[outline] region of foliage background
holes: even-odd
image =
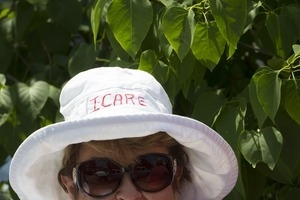
[[[83,70],[94,67],[119,65],[123,67],[136,68],[150,72],[159,80],[166,90],[174,106],[174,113],[193,117],[214,128],[227,140],[237,154],[240,170],[237,185],[226,199],[244,199],[255,200],[270,199],[279,200],[300,199],[300,87],[300,42],[300,6],[298,0],[138,0],[0,0],[0,167],[0,199],[18,199],[9,186],[6,170],[12,156],[21,142],[35,130],[43,126],[63,120],[58,111],[58,98],[61,87],[68,79]]]

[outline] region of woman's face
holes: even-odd
[[[166,188],[160,191],[152,193],[142,191],[138,190],[132,182],[131,178],[129,174],[124,174],[120,185],[114,193],[104,198],[101,198],[101,200],[178,200],[178,192],[173,189],[171,184]],[[110,158],[109,153],[104,153],[97,151],[89,146],[83,145],[81,149],[77,163],[80,163],[89,160],[93,158],[97,158],[101,157]],[[63,181],[68,191],[70,198],[74,200],[93,200],[96,198],[91,197],[85,193],[79,191],[74,188],[74,185],[72,180],[66,177],[63,180]],[[135,155],[131,155],[128,159],[128,165],[132,163],[135,158],[141,155],[152,153],[163,153],[167,154],[168,152],[167,148],[161,147],[152,147],[148,149],[140,152],[136,152]],[[119,160],[113,160],[117,162]]]

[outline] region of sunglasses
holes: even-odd
[[[171,184],[175,175],[177,166],[176,161],[171,155],[158,153],[152,153],[150,154],[142,155],[137,158],[137,162],[126,167],[121,166],[120,164],[112,160],[105,158],[99,158],[83,162],[77,165],[73,170],[72,174],[74,183],[78,189],[92,197],[96,197],[98,198],[105,197],[115,192],[121,184],[122,178],[125,173],[129,174],[133,183],[137,189],[147,192],[157,192],[163,190]]]

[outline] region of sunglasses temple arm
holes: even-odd
[[[79,188],[77,182],[77,171],[75,167],[74,167],[72,171],[72,174],[73,182],[77,190],[79,190]]]
[[[177,162],[175,158],[173,161],[173,179],[175,177],[177,170]]]

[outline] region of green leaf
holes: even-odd
[[[286,6],[282,7],[281,12],[282,15],[289,16],[291,21],[293,21],[295,26],[293,27],[293,31],[297,33],[298,34],[296,34],[299,41],[300,37],[300,24],[298,23],[299,21],[300,11],[300,7],[299,3],[297,4],[287,4]]]
[[[263,73],[258,77],[254,77],[254,82],[256,85],[257,93],[257,97],[260,104],[262,108],[267,115],[273,122],[279,107],[281,98],[281,80],[278,76],[274,71],[268,71],[270,72]]]
[[[47,4],[47,9],[52,19],[70,32],[73,33],[77,32],[78,29],[81,23],[82,14],[81,11],[81,5],[79,1],[75,0],[62,0],[64,1],[58,0],[49,0]]]
[[[25,33],[27,28],[31,22],[34,16],[34,7],[30,4],[25,1],[20,1],[17,5],[16,16],[15,31],[16,35],[16,39],[17,41],[21,41]]]
[[[6,78],[4,74],[0,74],[0,89],[5,86],[6,80]]]
[[[237,44],[244,30],[247,17],[247,1],[245,0],[209,0],[209,4],[214,18],[215,18],[217,25],[223,36],[226,40],[229,46],[229,53],[228,58],[230,58],[233,54],[237,48]]]
[[[11,44],[5,39],[0,35],[0,63],[1,61],[0,68],[0,73],[5,73],[9,66],[13,58],[13,48]]]
[[[10,91],[8,87],[4,86],[5,80],[3,75],[1,73],[0,76],[0,84],[1,82],[0,89],[0,126],[4,123],[6,122],[10,115],[13,109],[13,102],[12,100]]]
[[[159,40],[159,43],[162,50],[166,56],[168,58],[169,58],[173,51],[172,47],[165,36],[163,29],[161,19],[160,21],[159,19],[157,27],[158,26],[157,32]]]
[[[141,54],[140,61],[138,69],[145,71],[152,74],[161,84],[165,83],[167,79],[167,69],[168,71],[167,65],[158,60],[158,58],[154,51],[150,50],[147,50]]]
[[[237,156],[238,154],[238,136],[245,128],[245,120],[244,122],[247,107],[245,99],[241,98],[240,98],[235,101],[237,101],[237,105],[233,105],[229,104],[225,106],[222,110],[215,123],[215,127],[217,131],[230,145],[233,149]]]
[[[215,92],[209,91],[210,92],[205,92],[200,95],[199,96],[195,104],[195,106],[192,114],[192,118],[194,118],[204,123],[209,126],[212,126],[215,122],[221,111],[225,102],[225,99],[223,98]]]
[[[195,29],[194,40],[191,48],[193,53],[198,60],[205,66],[212,71],[214,68],[218,63],[224,51],[226,43],[226,40],[224,39],[215,22],[212,22],[207,25],[203,23],[198,23],[196,24]]]
[[[130,56],[122,47],[118,41],[117,41],[110,28],[106,23],[105,26],[106,35],[108,39],[113,50],[112,53],[112,55],[114,55],[124,61],[125,61],[129,60]]]
[[[296,44],[292,46],[295,56],[299,56],[300,54],[300,45]]]
[[[40,112],[46,102],[48,98],[49,92],[49,84],[43,81],[36,81],[38,82],[33,82],[29,85],[28,85],[24,83],[17,83],[16,88],[17,86],[17,93],[18,99],[17,106],[21,112],[23,112],[24,115],[29,116],[32,118],[30,119],[35,119],[36,117]]]
[[[101,20],[101,16],[103,9],[106,4],[107,0],[96,0],[96,2],[92,9],[91,14],[91,24],[93,35],[94,46],[95,44],[96,46],[97,37]]]
[[[116,39],[128,54],[133,58],[134,58],[142,43],[146,36],[152,22],[153,18],[153,11],[151,3],[147,0],[113,0],[107,10],[107,21]]]
[[[286,185],[287,186],[285,186],[281,189],[280,190],[278,193],[278,200],[286,200],[290,199],[290,200],[294,199],[292,200],[300,199],[300,188],[296,187],[294,187]]]
[[[94,45],[85,43],[81,43],[79,47],[75,49],[68,62],[68,69],[71,76],[73,76],[80,72],[88,69],[92,67],[93,67],[94,64],[96,59],[97,53],[95,50]]]
[[[41,6],[45,6],[46,5],[48,1],[52,1],[50,0],[25,0],[28,2],[34,5]]]
[[[261,127],[265,121],[267,117],[267,116],[258,100],[257,89],[256,84],[254,80],[254,79],[258,77],[262,74],[265,73],[264,70],[261,70],[254,74],[254,75],[252,78],[248,87],[249,87],[249,95],[252,109],[256,118],[257,118],[258,122],[258,126]]]
[[[180,60],[177,55],[173,52],[170,57],[170,63],[173,69],[173,71],[179,81],[180,84],[182,84],[189,80],[193,72],[196,61],[196,60],[192,53],[190,52],[187,54],[183,60]]]
[[[255,168],[258,162],[262,162],[267,164],[270,169],[273,170],[278,160],[281,151],[283,140],[281,133],[273,127],[266,127],[259,132],[251,131],[243,131],[239,138],[239,144],[240,150],[243,155],[248,162]]]
[[[300,80],[288,80],[284,82],[283,88],[285,100],[284,102],[284,106],[287,112],[291,117],[294,120],[300,125]]]
[[[274,13],[270,13],[267,17],[266,22],[266,26],[269,34],[275,46],[277,53],[281,58],[285,58],[290,54],[292,45],[296,43],[297,39],[297,34],[295,30],[294,29],[295,25],[293,21],[288,16],[282,15],[278,15]]]
[[[267,63],[270,68],[274,70],[278,70],[283,68],[283,67],[287,66],[287,63],[284,59],[280,58],[273,58],[269,60],[268,59]]]
[[[171,5],[173,6],[168,7],[162,19],[162,26],[165,36],[177,54],[181,61],[187,55],[190,50],[192,42],[194,35],[194,13],[192,9],[187,10],[180,6],[175,5],[177,6]]]

